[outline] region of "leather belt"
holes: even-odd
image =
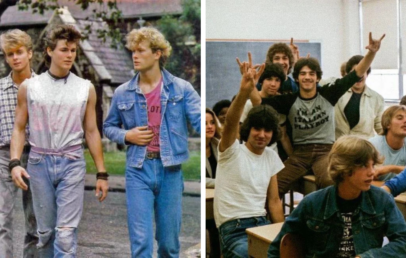
[[[146,157],[148,159],[159,159],[160,157],[160,152],[147,152]]]

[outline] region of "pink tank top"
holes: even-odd
[[[147,101],[148,113],[148,129],[151,130],[154,134],[152,141],[147,145],[147,150],[150,152],[160,152],[159,138],[161,121],[161,106],[160,97],[162,81],[162,77],[155,89],[148,93],[144,95]]]

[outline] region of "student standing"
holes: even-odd
[[[17,106],[17,91],[22,82],[27,79],[36,76],[30,66],[30,61],[32,57],[32,41],[30,36],[26,32],[17,29],[4,32],[0,37],[2,50],[8,64],[12,70],[10,74],[0,80],[0,257],[13,257],[13,224],[13,213],[16,195],[18,188],[13,184],[8,165],[10,161],[10,144],[14,123],[16,104]],[[25,226],[26,234],[24,240],[24,244],[23,257],[38,257],[38,252],[36,246],[38,241],[36,221],[33,209],[31,189],[22,192],[23,207],[25,218]],[[21,164],[25,169],[30,148],[28,142],[25,142],[21,158]],[[29,189],[29,181],[25,180],[27,186]]]
[[[45,42],[44,58],[49,70],[21,84],[18,95],[15,124],[11,142],[11,160],[9,165],[14,183],[22,189],[27,190],[27,186],[24,182],[23,177],[30,179],[35,214],[37,218],[39,241],[38,246],[41,257],[76,257],[77,239],[77,228],[80,221],[83,209],[84,187],[86,168],[83,152],[82,140],[84,136],[97,169],[96,196],[100,193],[99,200],[103,201],[106,197],[108,188],[107,175],[104,165],[100,134],[97,128],[95,111],[96,93],[94,88],[90,81],[82,79],[70,72],[76,57],[77,48],[81,35],[72,25],[61,25],[49,30]],[[29,142],[31,146],[31,150],[28,161],[27,171],[22,167],[20,158],[25,141],[25,128],[29,121]]]
[[[138,30],[131,31],[127,36],[127,48],[131,50],[136,74],[130,81],[118,87],[115,91],[110,109],[104,124],[104,133],[110,139],[118,143],[128,145],[126,168],[126,189],[128,224],[131,246],[132,257],[151,257],[153,250],[153,227],[152,220],[155,215],[156,229],[155,237],[158,243],[158,257],[179,257],[180,245],[179,241],[182,213],[183,178],[181,168],[181,164],[189,158],[187,121],[189,121],[195,130],[200,133],[201,112],[200,107],[200,97],[190,83],[174,76],[167,71],[163,67],[171,52],[171,47],[162,34],[154,28],[145,27]]]

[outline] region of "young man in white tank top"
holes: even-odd
[[[35,213],[37,218],[39,241],[38,245],[40,257],[76,257],[77,237],[77,228],[80,221],[83,209],[84,181],[86,170],[86,166],[83,154],[82,140],[84,135],[98,171],[96,187],[96,194],[101,202],[106,198],[108,189],[107,174],[104,165],[100,134],[97,128],[95,111],[96,95],[95,90],[90,81],[79,78],[70,71],[75,60],[78,43],[81,37],[79,32],[71,25],[60,25],[50,30],[47,35],[45,45],[44,58],[49,70],[34,78],[25,81],[19,88],[15,122],[11,143],[11,160],[9,165],[14,183],[25,191],[27,187],[22,178],[27,177],[30,181]],[[20,164],[20,158],[25,140],[25,127],[28,121],[30,125],[29,143],[32,146],[28,161],[27,172]]]

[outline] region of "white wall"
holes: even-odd
[[[382,42],[381,48],[374,61],[372,68],[381,69],[398,69],[398,46],[397,13],[397,0],[369,0],[363,2],[363,9],[364,17],[363,15],[364,33],[363,38],[365,46],[368,42],[368,32],[371,31],[374,38],[382,36],[385,32],[386,36]]]
[[[292,37],[299,40],[317,41],[322,43],[322,68],[324,73],[323,77],[340,76],[339,69],[341,64],[354,54],[360,54],[359,33],[358,1],[354,0],[258,0],[254,1],[240,0],[206,0],[206,39],[251,39],[288,40]]]

